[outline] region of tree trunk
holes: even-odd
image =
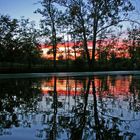
[[[53,51],[53,60],[54,64],[53,62],[53,68],[54,70],[52,71],[56,72],[56,49],[57,45],[56,36],[56,32],[55,27],[53,21],[52,23],[52,27],[53,25],[52,32],[52,37]]]
[[[97,33],[97,28],[98,22],[96,18],[95,21],[93,28],[93,39],[92,44],[93,42],[92,51],[92,58],[91,62],[92,60],[91,64],[92,68],[91,66],[91,70],[95,70],[95,53],[96,47]]]
[[[83,35],[84,39],[83,40],[84,49],[86,54],[88,65],[89,72],[91,69],[91,63],[90,56],[87,43],[87,39],[85,31],[84,30]]]

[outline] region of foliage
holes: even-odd
[[[36,28],[35,30],[35,25],[34,23],[29,21],[29,19],[23,19],[19,20],[15,19],[11,19],[9,16],[5,15],[1,15],[0,18],[0,61],[3,62],[12,62],[10,63],[18,62],[27,63],[31,65],[32,61],[36,61],[36,59],[40,58],[41,52],[39,46],[39,44],[37,38],[40,36]]]
[[[87,71],[100,70],[115,70],[122,69],[132,68],[137,69],[140,67],[139,54],[140,51],[139,46],[140,35],[139,34],[139,27],[134,26],[128,29],[128,36],[125,41],[126,42],[125,49],[119,48],[115,48],[119,42],[119,35],[115,37],[113,33],[114,29],[113,27],[117,28],[118,26],[122,27],[119,23],[124,21],[128,18],[128,13],[134,10],[134,6],[132,4],[130,0],[99,0],[55,0],[42,0],[38,3],[40,3],[42,7],[37,9],[35,12],[41,14],[42,18],[40,22],[40,29],[37,29],[34,22],[23,18],[19,20],[13,19],[7,15],[0,15],[0,60],[1,64],[5,63],[9,65],[11,62],[11,68],[14,64],[20,63],[28,65],[28,70],[32,68],[34,64],[39,64],[43,66],[45,65],[44,71],[48,66],[49,71],[62,71],[61,68],[64,68],[64,70],[68,71],[79,68],[78,65],[85,65],[85,68],[80,67],[80,71],[84,71],[86,69]],[[40,47],[41,43],[41,38],[45,38],[45,42],[42,42],[48,45],[47,46],[51,47],[46,55],[53,55],[53,63],[48,60],[41,58],[41,51]],[[60,42],[64,44],[64,50],[60,50],[58,47]],[[116,52],[120,52],[123,51],[119,58]],[[70,47],[70,41],[73,42],[73,48]],[[89,50],[88,41],[92,42]],[[129,52],[129,54],[126,60],[125,53]],[[73,52],[74,61],[70,60]],[[133,67],[129,68],[128,64]],[[66,62],[63,63],[64,58]],[[126,64],[123,67],[122,64]]]
[[[16,56],[16,52],[17,53],[19,49],[17,43],[18,45],[18,40],[16,36],[17,36],[18,32],[18,30],[17,29],[19,25],[18,24],[18,20],[16,19],[11,19],[9,16],[5,15],[6,16],[2,15],[0,17],[0,61],[9,61],[14,60],[14,56]]]

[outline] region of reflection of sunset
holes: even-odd
[[[129,89],[131,82],[131,76],[123,77],[119,76],[112,78],[114,77],[109,76],[103,79],[96,76],[95,78],[94,76],[94,81],[97,95],[98,93],[99,95],[101,91],[104,96],[105,96],[109,94],[114,96],[119,95],[128,95],[130,89]],[[80,80],[81,79],[76,80],[71,78],[67,78],[63,79],[62,78],[58,78],[56,82],[56,87],[58,95],[79,95],[83,93],[86,93],[86,90],[88,79]],[[41,87],[43,94],[47,94],[51,92],[53,93],[54,87],[54,79],[52,78],[51,80],[47,81],[43,81]],[[90,84],[90,95],[92,92],[92,88]]]
[[[83,86],[81,82],[77,80],[69,79],[65,80],[67,79],[57,79],[57,81],[56,85],[58,94],[62,95],[65,94],[63,95],[69,94],[71,95],[78,94],[82,93],[83,89]],[[42,90],[44,94],[46,94],[50,92],[51,91],[53,91],[54,79],[52,78],[49,82],[45,82],[45,80],[42,84]]]
[[[57,130],[63,130],[61,131],[57,131],[60,137],[65,130],[66,134],[66,139],[69,139],[69,136],[73,130],[80,128],[84,121],[83,135],[90,131],[88,139],[96,139],[93,137],[91,138],[91,132],[92,136],[96,135],[96,131],[92,128],[97,128],[99,125],[103,127],[100,132],[105,132],[103,135],[110,134],[111,129],[114,137],[114,132],[118,133],[118,129],[120,131],[120,135],[125,135],[120,137],[120,139],[126,139],[126,131],[130,132],[135,134],[136,140],[140,137],[139,133],[140,113],[140,76],[128,75],[116,75],[111,75],[109,76],[105,75],[95,76],[91,75],[90,77],[86,76],[68,76],[70,77],[62,76],[64,77],[54,75],[51,77],[37,78],[29,79],[31,78],[9,79],[5,79],[0,81],[1,96],[0,105],[1,113],[0,117],[1,125],[1,129],[4,134],[0,136],[3,138],[7,129],[12,130],[13,136],[18,135],[19,131],[24,132],[28,134],[32,134],[34,132],[40,133],[44,135],[43,139],[51,139],[45,136],[49,136],[52,129],[57,128]],[[126,127],[128,128],[128,123],[130,127],[126,130]],[[97,125],[96,118],[99,122]],[[55,127],[51,127],[54,123]],[[13,137],[10,134],[9,137]],[[60,139],[63,139],[63,135]],[[20,130],[16,132],[15,130]],[[116,131],[114,128],[115,125]]]

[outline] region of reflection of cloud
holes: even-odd
[[[131,76],[127,77],[123,77],[119,76],[113,78],[109,76],[104,79],[99,78],[97,77],[94,79],[96,91],[98,95],[101,91],[104,96],[107,96],[109,93],[114,96],[123,95],[128,95],[129,93],[129,89],[131,82]],[[69,80],[63,79],[57,79],[57,84],[56,82],[57,88],[57,93],[60,95],[67,95],[65,94],[76,95],[74,94],[78,95],[86,92],[86,88],[87,80],[84,81],[86,82],[82,82],[82,80],[78,80],[70,79]],[[44,94],[48,94],[51,91],[53,91],[53,79],[50,79],[52,80],[45,82],[45,80],[42,84],[41,88]],[[90,94],[92,94],[92,87],[90,87]]]

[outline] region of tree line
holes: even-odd
[[[26,19],[22,18],[21,20],[13,19],[10,16],[6,15],[0,15],[0,62],[3,63],[7,62],[12,64],[13,63],[27,63],[29,68],[30,66],[31,68],[31,63],[35,62],[41,54],[41,50],[39,48],[39,44],[38,40],[39,34],[38,30],[36,29],[35,28],[34,22],[29,21],[29,19]]]
[[[42,59],[45,65],[49,60],[44,61],[41,57],[40,40],[42,37],[46,39],[44,43],[52,47],[50,51],[53,55],[53,62],[49,63],[53,66],[53,71],[57,71],[58,65],[57,59],[58,47],[58,43],[68,43],[69,41],[74,42],[73,48],[75,55],[75,60],[73,63],[69,58],[70,52],[69,45],[66,46],[65,53],[67,59],[65,63],[67,68],[72,64],[78,65],[83,64],[88,67],[85,69],[91,71],[99,69],[104,69],[108,70],[117,63],[116,69],[125,64],[124,68],[128,68],[130,64],[134,68],[139,68],[139,43],[140,37],[139,24],[133,23],[131,27],[127,31],[127,36],[123,37],[123,41],[124,47],[128,48],[126,53],[129,53],[129,57],[126,59],[125,57],[117,58],[115,51],[122,51],[120,50],[114,50],[114,46],[120,41],[120,35],[122,27],[121,23],[129,21],[128,17],[129,13],[135,9],[135,8],[130,0],[99,0],[101,1],[95,0],[43,0],[39,2],[42,7],[37,9],[35,12],[37,14],[41,14],[42,18],[40,21],[40,29],[37,29],[34,22],[23,18],[19,20],[17,19],[12,19],[6,15],[1,15],[0,18],[0,62],[21,63],[26,63],[30,69],[34,63],[42,64]],[[81,57],[77,58],[76,53],[78,47],[76,42],[82,42],[81,46],[82,50]],[[92,41],[92,45],[89,51],[88,44],[88,40]],[[106,42],[104,46],[103,43],[106,39],[107,43]],[[96,59],[96,55],[98,55],[98,59]]]

